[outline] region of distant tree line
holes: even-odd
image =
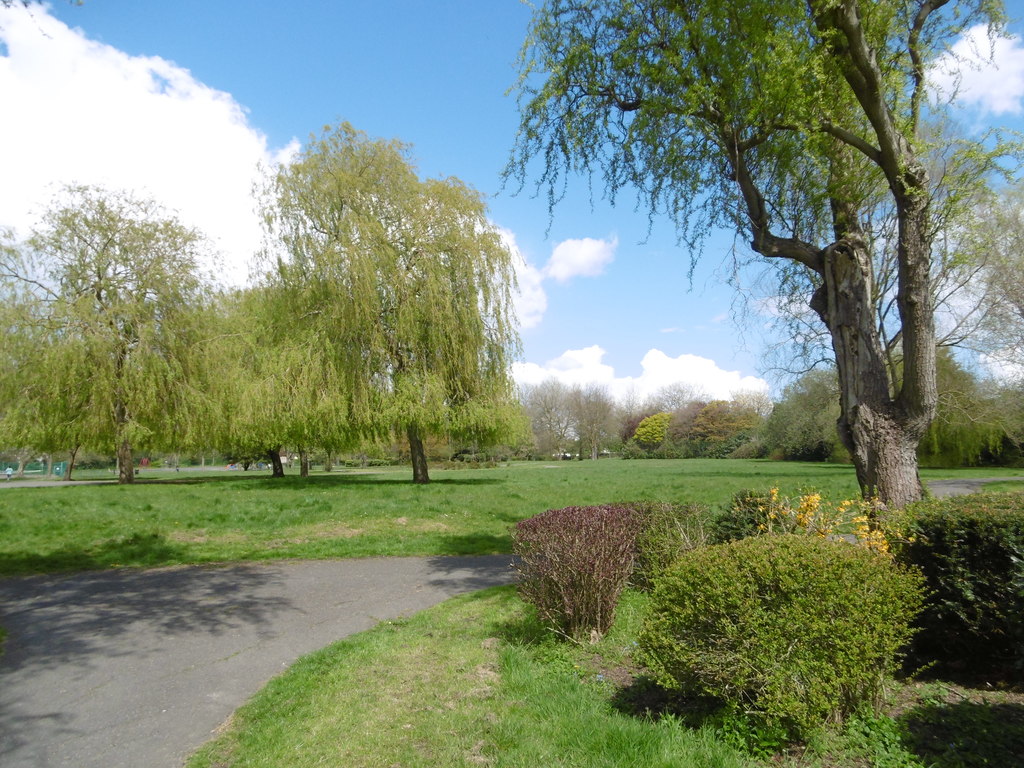
[[[715,399],[690,386],[678,384],[663,389],[641,402],[634,398],[618,403],[604,387],[572,387],[552,379],[524,389],[522,397],[533,431],[532,455],[537,458],[596,458],[601,455],[614,455],[629,459],[656,458],[768,458],[776,460],[850,462],[850,456],[838,437],[839,393],[835,370],[827,367],[808,371],[784,388],[775,402],[762,392],[738,392],[728,399]],[[921,466],[950,467],[986,465],[1016,465],[1024,461],[1024,382],[1011,378],[983,377],[960,363],[949,348],[938,350],[939,412],[917,448]],[[586,421],[584,414],[598,416]]]

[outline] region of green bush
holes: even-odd
[[[620,454],[621,458],[626,459],[638,459],[651,458],[651,454],[632,440],[628,440],[622,447]]]
[[[650,590],[657,576],[681,555],[695,548],[711,544],[711,514],[707,506],[696,504],[676,504],[663,502],[644,501],[627,504],[640,515],[640,531],[637,537],[634,570],[631,582],[633,586],[643,590]]]
[[[1024,494],[978,494],[960,497],[920,502],[899,513],[888,526],[894,529],[890,545],[898,562],[920,569],[926,580],[929,594],[918,622],[920,629],[913,646],[915,661],[957,661],[980,669],[1024,663]]]
[[[519,522],[513,527],[512,538],[520,580],[518,585],[521,596],[536,607],[539,617],[565,636],[580,640],[607,632],[614,620],[615,607],[633,570],[636,540],[641,524],[640,515],[626,505],[557,508]]]
[[[724,543],[741,539],[759,534],[767,519],[767,510],[770,506],[769,491],[748,490],[735,493],[729,510],[718,512],[712,521],[710,531],[714,543]]]
[[[793,738],[801,738],[826,724],[836,722],[865,707],[877,705],[883,680],[895,667],[899,650],[911,636],[910,624],[922,604],[922,578],[863,548],[804,535],[768,535],[697,549],[683,556],[659,578],[652,596],[651,616],[639,636],[639,658],[660,685],[688,696],[712,697],[733,710],[746,711],[763,727],[780,727]]]

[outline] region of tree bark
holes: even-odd
[[[821,283],[809,302],[830,333],[839,378],[841,415],[837,423],[839,437],[853,458],[862,495],[897,509],[924,496],[917,468],[916,448],[934,416],[936,405],[934,310],[929,276],[930,244],[927,233],[926,173],[907,159],[907,173],[893,186],[899,224],[897,305],[900,313],[903,369],[898,393],[890,380],[875,313],[875,291],[872,255],[859,224],[859,210],[835,197],[832,202],[834,242],[820,251],[799,240],[778,238],[770,232],[767,207],[746,163],[743,147],[723,133],[734,173],[750,218],[753,250],[765,256],[795,260],[820,276]],[[832,187],[841,191],[845,182],[841,152],[833,166]]]
[[[308,478],[309,474],[310,464],[307,451],[299,449],[300,473],[300,477]]]
[[[70,481],[72,478],[72,474],[77,455],[80,448],[77,444],[69,453],[69,460],[63,475],[63,481]]]
[[[407,430],[413,473],[413,483],[425,484],[430,482],[428,471],[428,466],[423,441],[418,429],[415,425],[408,425]]]
[[[871,255],[862,240],[855,234],[823,250],[822,286],[814,293],[811,304],[830,331],[839,380],[841,413],[837,426],[840,439],[851,454],[863,497],[878,499],[887,506],[898,508],[922,498],[923,488],[918,474],[916,450],[930,420],[928,405],[920,397],[921,381],[910,387],[909,377],[915,370],[904,365],[904,380],[900,396],[893,395],[874,313]],[[909,408],[904,404],[909,398],[916,407]]]
[[[272,477],[284,477],[284,470],[279,447],[274,448],[268,449],[267,454],[272,466]]]
[[[134,482],[135,478],[133,456],[130,442],[126,439],[121,439],[117,446],[118,480],[118,484],[130,484]]]

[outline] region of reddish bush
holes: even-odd
[[[514,553],[518,556],[519,590],[522,597],[535,606],[541,619],[570,638],[583,639],[595,633],[604,634],[611,626],[619,597],[633,570],[636,540],[642,524],[641,516],[627,506],[572,507],[551,510],[516,524],[512,533]]]

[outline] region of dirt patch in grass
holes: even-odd
[[[336,521],[332,521],[315,526],[310,530],[309,537],[305,540],[311,540],[314,538],[353,538],[362,534],[364,529],[352,527]]]
[[[194,544],[205,544],[211,542],[225,544],[240,543],[245,541],[249,538],[246,534],[236,533],[210,534],[204,529],[190,529],[186,530],[173,530],[166,534],[167,540],[179,543]]]

